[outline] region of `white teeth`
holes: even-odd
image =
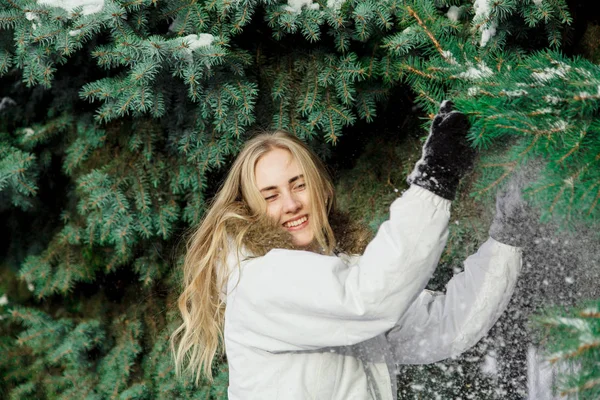
[[[285,223],[284,226],[287,227],[293,227],[298,226],[305,222],[308,219],[307,216],[305,216],[297,220]]]

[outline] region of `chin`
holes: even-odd
[[[295,246],[296,246],[303,249],[310,247],[314,244],[314,238],[307,238],[304,237],[300,238],[294,238],[293,242]]]

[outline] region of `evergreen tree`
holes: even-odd
[[[255,128],[286,129],[308,142],[324,157],[338,153],[344,141],[359,137],[368,139],[380,112],[395,113],[392,101],[399,92],[410,92],[421,113],[431,117],[442,99],[449,97],[472,119],[471,140],[483,152],[472,183],[465,184],[458,214],[463,223],[452,227],[449,249],[444,256],[445,276],[486,234],[479,202],[489,201],[499,187],[533,160],[545,160],[526,192],[545,221],[557,221],[564,227],[579,223],[596,226],[600,210],[600,68],[592,61],[564,53],[572,18],[566,0],[315,0],[241,0],[237,1],[143,0],[0,0],[0,218],[10,230],[10,241],[3,246],[0,288],[1,397],[14,398],[224,398],[227,384],[226,364],[215,364],[215,382],[195,388],[190,380],[175,378],[167,338],[179,321],[174,305],[179,288],[178,268],[184,233],[200,221],[206,204],[231,160]],[[584,347],[600,337],[598,329],[577,335],[557,317],[547,317],[544,324],[557,327],[557,346],[565,345],[565,353],[583,357],[581,373],[564,391],[593,397],[598,391],[597,346]],[[400,191],[407,166],[403,161],[386,181]],[[398,142],[405,161],[418,154],[413,128],[413,140]],[[386,215],[376,206],[368,217],[374,229]],[[464,388],[440,393],[476,393]],[[387,190],[381,204],[397,195]]]

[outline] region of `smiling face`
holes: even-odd
[[[311,213],[311,201],[309,192],[307,188],[305,178],[299,164],[288,150],[278,148],[274,148],[260,157],[255,166],[255,178],[256,184],[267,205],[267,215],[280,224],[280,226],[291,234],[295,245],[301,248],[307,248],[313,243],[315,236],[310,223]]]

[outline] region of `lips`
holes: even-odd
[[[308,215],[305,215],[290,221],[285,222],[283,225],[286,229],[290,230],[294,230],[301,229],[308,224]]]

